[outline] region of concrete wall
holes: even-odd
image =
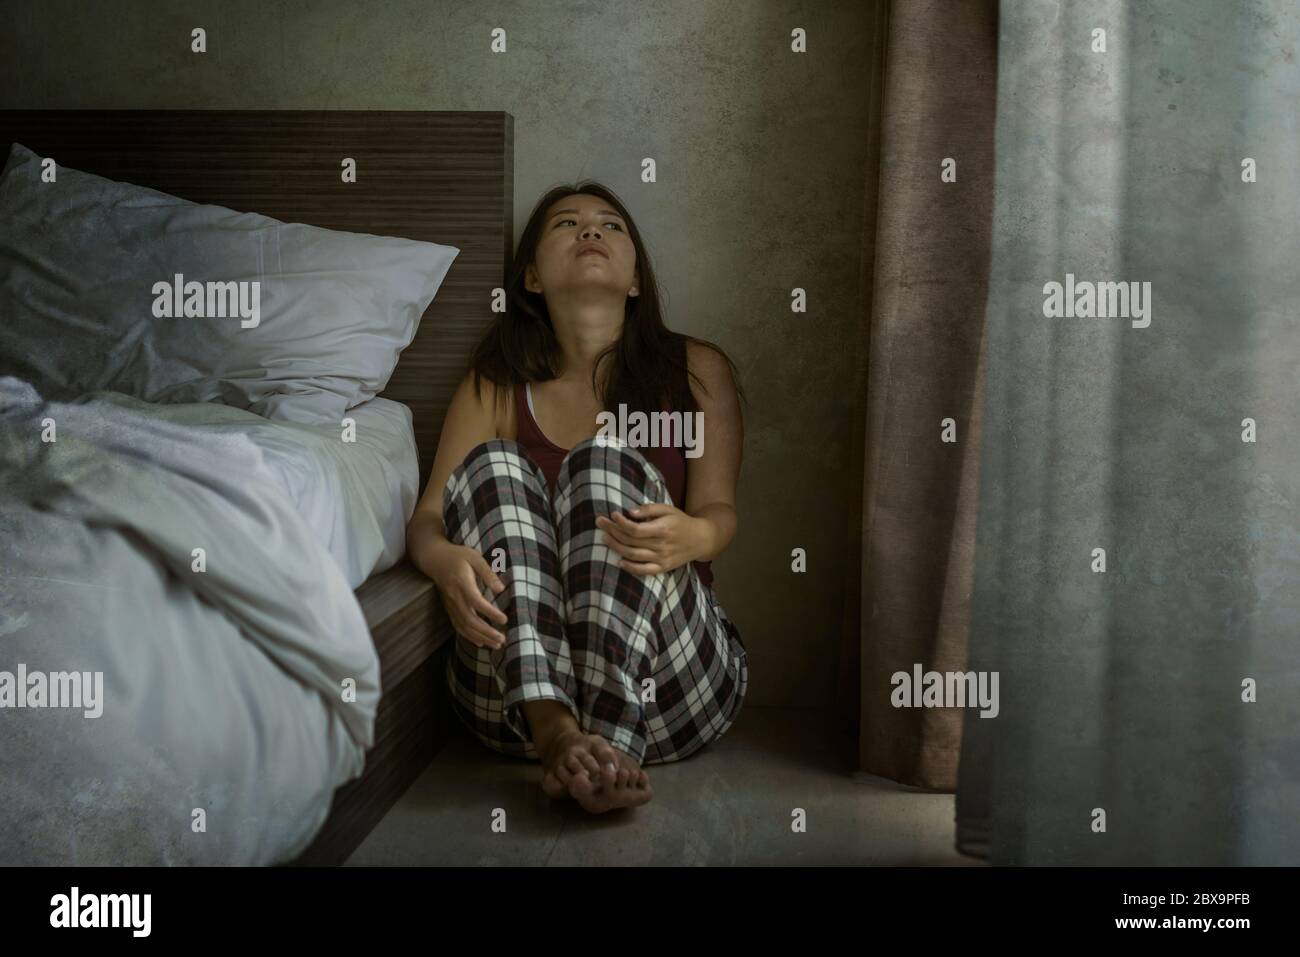
[[[626,200],[646,238],[665,294],[669,326],[718,341],[737,360],[750,400],[737,538],[715,565],[718,593],[750,645],[753,703],[811,706],[827,700],[842,612],[844,566],[856,544],[860,470],[852,462],[851,403],[860,313],[872,3],[823,0],[814,5],[776,0],[725,0],[520,2],[180,0],[92,3],[46,0],[13,4],[0,40],[0,104],[7,108],[177,108],[506,110],[515,117],[516,237],[533,204],[551,183],[587,176],[606,182]],[[208,53],[190,53],[189,32],[198,25],[208,32]],[[792,574],[789,554],[796,545],[808,550],[808,573]],[[649,155],[657,160],[658,182],[640,183],[640,160]],[[805,288],[810,311],[791,313],[790,290]],[[507,53],[490,53],[490,30],[506,29]],[[806,29],[808,53],[791,53],[791,30]]]

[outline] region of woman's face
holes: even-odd
[[[535,262],[526,269],[525,286],[531,292],[550,293],[608,290],[611,295],[621,297],[632,295],[637,283],[636,251],[623,218],[611,209],[610,204],[595,195],[577,194],[557,201],[546,212],[535,253]]]

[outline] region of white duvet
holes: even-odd
[[[0,379],[0,864],[262,864],[290,859],[307,845],[325,818],[334,789],[361,772],[380,693],[378,659],[349,581],[301,517],[261,448],[229,423],[230,413],[257,422],[253,414],[212,405],[155,406],[122,396],[97,394],[76,404],[44,403],[30,386],[11,377]]]

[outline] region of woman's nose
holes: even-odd
[[[589,226],[584,228],[580,235],[583,241],[600,237],[599,236],[599,230],[593,226]]]

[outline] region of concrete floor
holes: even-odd
[[[846,742],[811,711],[747,707],[725,737],[681,763],[648,768],[656,797],[644,807],[598,816],[588,815],[571,802],[553,802],[539,790],[540,766],[503,757],[483,748],[458,727],[456,735],[346,863],[350,866],[468,865],[978,865],[954,851],[954,796],[920,791],[845,769]],[[806,833],[792,832],[793,808],[806,810]],[[493,812],[505,810],[505,833],[492,831]]]

